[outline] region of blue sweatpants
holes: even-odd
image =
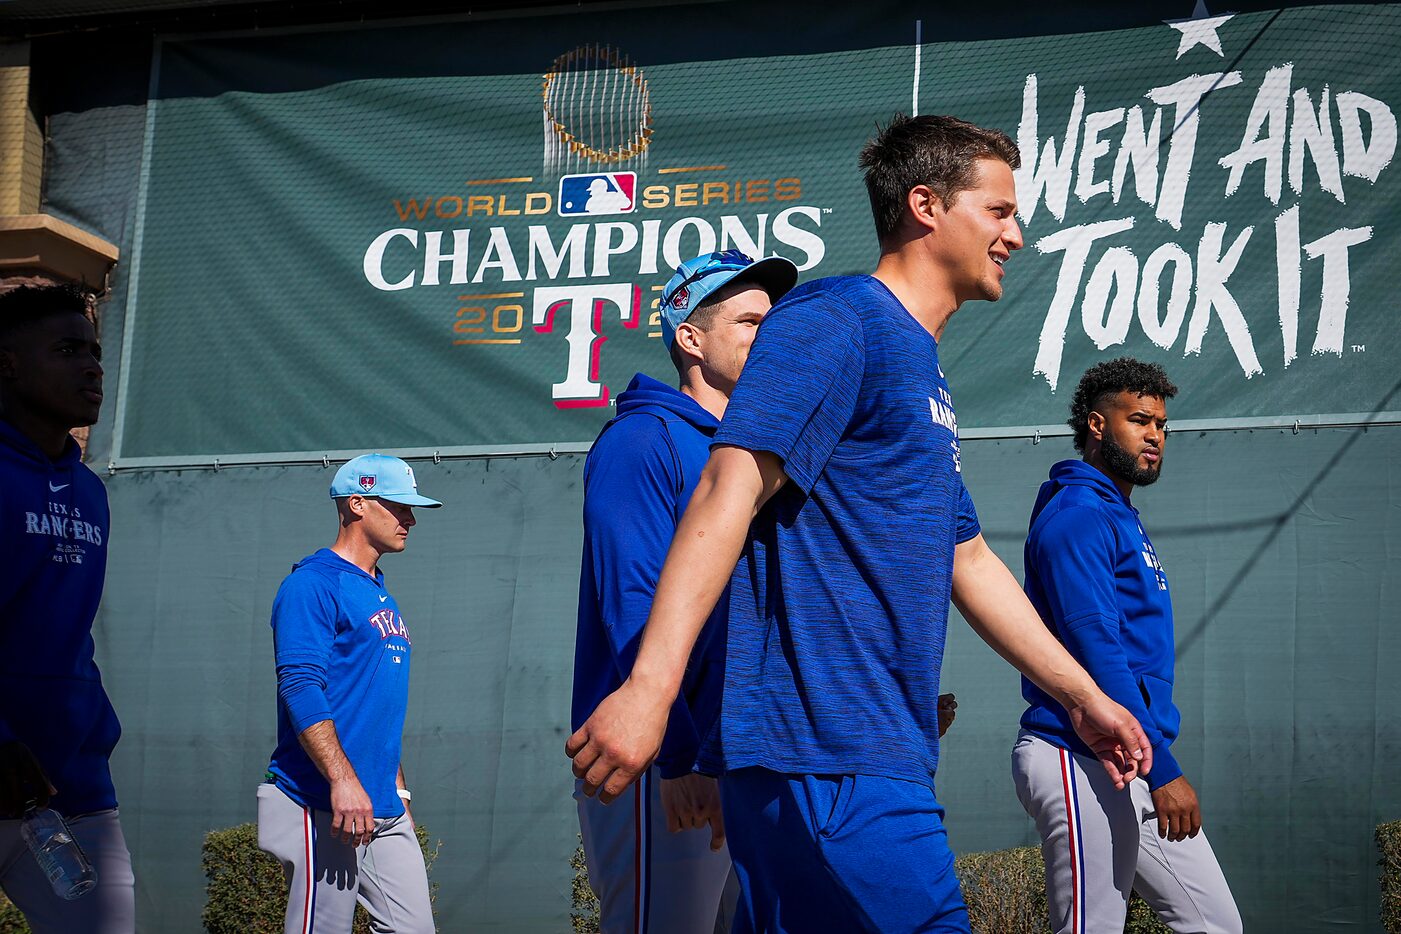
[[[932,788],[920,783],[866,775],[795,775],[750,768],[727,772],[720,785],[729,849],[741,890],[732,934],[819,934],[823,932],[876,932],[882,934],[969,932],[967,911],[953,869],[953,857],[942,822],[943,812]]]

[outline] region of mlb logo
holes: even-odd
[[[359,484],[364,491],[368,493],[373,489],[376,484],[377,478],[373,475],[363,475],[359,477]]]
[[[636,173],[630,172],[566,175],[560,179],[557,209],[559,216],[595,216],[631,213],[635,208]]]

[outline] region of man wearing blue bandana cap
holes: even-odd
[[[605,425],[585,465],[584,537],[572,717],[576,729],[630,672],[668,546],[709,454],[709,448],[759,326],[770,306],[797,283],[797,268],[776,255],[756,262],[736,249],[702,255],[679,266],[659,301],[664,340],[679,377],[678,389],[639,373],[618,400],[616,416]],[[725,653],[723,599],[711,616],[693,653],[686,682],[672,708],[660,755],[625,800],[608,807],[575,791],[590,883],[600,899],[603,934],[710,934],[729,912],[721,908],[730,865],[715,778],[693,772],[699,744],[717,714]]]
[[[412,644],[408,628],[377,564],[383,554],[402,552],[414,520],[413,507],[437,508],[442,504],[418,493],[412,468],[397,457],[366,453],[339,468],[329,489],[340,519],[336,542],[297,563],[280,587],[271,612],[278,687],[279,741],[257,796],[259,846],[281,860],[289,885],[285,932],[350,934],[357,900],[367,908],[375,930],[403,934],[432,934],[434,927],[424,861],[415,835],[400,757]]]

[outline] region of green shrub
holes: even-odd
[[[573,934],[600,934],[600,904],[589,883],[583,847],[581,842],[570,857],[570,866],[574,871],[571,893],[571,922]]]
[[[1039,849],[1034,846],[970,854],[955,859],[955,870],[968,906],[971,930],[976,934],[1042,934],[1050,931],[1044,881],[1044,869]],[[570,857],[570,865],[574,870],[571,919],[574,934],[596,934],[599,930],[599,903],[589,885],[583,847],[579,846]],[[1141,898],[1134,894],[1130,902],[1124,934],[1171,934],[1170,930]],[[1395,853],[1401,856],[1401,831],[1394,842]],[[1401,858],[1392,864],[1401,870]]]
[[[207,901],[202,920],[208,934],[282,934],[287,900],[287,884],[280,861],[258,848],[256,823],[247,823],[207,834],[203,846],[201,864],[208,881]],[[442,841],[429,848],[428,835],[423,826],[416,826],[416,834],[429,870],[437,857]],[[353,934],[370,934],[369,919],[363,908],[357,905]],[[430,884],[430,900],[436,902],[437,884]],[[8,934],[8,929],[0,927],[0,934]]]
[[[0,892],[0,934],[30,934],[30,929],[22,914],[5,896],[3,892]]]
[[[1382,867],[1381,878],[1381,919],[1387,934],[1401,934],[1401,821],[1380,824],[1375,830],[1375,838],[1381,857],[1378,864]]]
[[[970,926],[974,934],[1039,934],[1050,931],[1042,858],[1038,847],[1021,847],[991,852],[968,854],[955,860],[955,869],[969,910]],[[1135,892],[1131,897],[1124,934],[1171,934],[1170,929]]]
[[[1048,910],[1044,884],[1044,871],[1040,851],[1033,846],[989,852],[968,854],[955,859],[955,871],[968,906],[970,926],[974,934],[1003,934],[1010,931],[1019,934],[1038,934],[1049,931]]]

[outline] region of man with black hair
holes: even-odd
[[[1232,934],[1243,928],[1227,882],[1205,836],[1197,797],[1170,750],[1181,721],[1172,699],[1174,652],[1172,613],[1166,573],[1130,499],[1133,488],[1153,484],[1160,475],[1167,423],[1166,402],[1178,392],[1161,367],[1122,357],[1093,367],[1083,375],[1074,396],[1069,421],[1081,459],[1055,463],[1034,505],[1025,550],[1026,592],[1045,624],[1092,675],[1099,687],[1133,713],[1152,742],[1154,769],[1144,779],[1130,782],[1130,795],[1114,794],[1061,704],[1024,677],[1022,691],[1029,705],[1011,758],[1018,796],[1041,835],[1051,921],[1057,934],[1122,931],[1130,892],[1136,889],[1175,931]]]
[[[22,286],[0,295],[0,551],[6,564],[0,576],[0,887],[25,916],[34,934],[130,934],[134,929],[134,880],[108,764],[121,730],[95,664],[91,631],[103,588],[109,527],[108,497],[99,478],[84,465],[70,430],[97,422],[102,396],[101,352],[84,293],[70,286]],[[20,818],[27,807],[48,805],[62,814],[96,871],[97,889],[71,902],[58,897],[20,836]]]
[[[1118,785],[1151,767],[1151,750],[1131,714],[1100,691],[1042,624],[1012,575],[985,544],[963,479],[952,396],[939,364],[938,341],[948,320],[965,301],[1000,299],[1005,261],[1022,245],[1012,173],[1020,158],[1008,136],[948,116],[897,117],[861,153],[882,253],[874,275],[821,279],[796,288],[766,316],[711,447],[710,457],[671,544],[631,674],[569,739],[566,748],[586,792],[618,797],[655,759],[693,647],[712,609],[730,584],[725,685],[718,723],[702,737],[699,770],[721,775],[727,836],[741,891],[734,932],[967,932],[969,924],[934,789],[938,750],[939,675],[951,597],[980,636],[1071,711],[1077,729]]]

